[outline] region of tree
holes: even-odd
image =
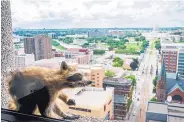
[[[84,48],[89,47],[89,43],[85,43],[81,46]]]
[[[140,41],[146,40],[144,36],[140,36]]]
[[[150,101],[156,102],[157,101],[156,97],[153,97],[153,99],[152,97]]]
[[[112,51],[113,49],[114,48],[110,46],[108,49],[110,50],[108,51]]]
[[[93,50],[93,54],[96,55],[101,55],[105,53],[105,50],[101,50],[95,49],[97,50]]]
[[[155,47],[158,51],[159,49],[160,51],[161,47],[160,41],[156,41],[155,43]]]
[[[136,36],[135,41],[139,41],[141,40],[137,37]]]
[[[109,70],[105,71],[105,76],[108,77],[114,77],[115,75],[116,74],[112,71]]]
[[[126,46],[125,45],[121,45],[120,47],[119,45],[119,49],[126,49]]]
[[[136,86],[136,80],[135,75],[132,75],[124,77],[132,81],[132,85],[135,86]]]
[[[116,56],[113,60],[113,66],[116,67],[122,67],[122,66],[124,62],[121,58],[117,57]]]
[[[129,40],[128,39],[124,39],[125,42],[129,42]]]
[[[130,65],[130,67],[133,69],[131,70],[135,70],[138,66],[139,65],[135,62],[132,62]]]
[[[134,58],[133,61],[134,62],[138,64],[139,64],[139,62],[137,58]]]
[[[116,56],[113,60],[113,62],[117,62],[123,60],[121,58],[117,57]]]
[[[153,80],[153,85],[156,87],[158,76],[156,76]]]

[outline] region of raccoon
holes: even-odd
[[[60,109],[58,109],[56,105],[53,108],[54,102],[58,97],[58,92],[65,88],[70,88],[81,87],[90,85],[93,81],[85,80],[82,74],[76,72],[63,61],[61,65],[59,70],[50,69],[50,68],[39,67],[37,66],[27,67],[23,69],[17,70],[11,73],[7,80],[9,84],[9,92],[13,99],[14,100],[9,102],[9,109],[17,110],[19,112],[27,114],[33,114],[35,111],[36,105],[39,110],[40,114],[45,117],[46,117],[50,116],[51,112],[53,112],[60,116],[64,118],[71,119],[75,119],[80,117],[78,116],[74,116],[68,115]],[[75,105],[75,101],[73,99],[69,99],[66,94],[60,94],[59,99],[63,101],[65,104],[70,105]]]

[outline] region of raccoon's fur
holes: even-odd
[[[83,80],[83,76],[79,73],[77,73],[64,62],[62,62],[60,68],[60,70],[55,70],[47,68],[35,66],[33,67],[29,67],[22,69],[18,71],[12,72],[11,76],[7,79],[7,82],[9,82],[9,92],[13,99],[12,101],[9,101],[9,106],[8,104],[9,109],[16,110],[20,111],[20,108],[25,108],[24,105],[31,106],[36,101],[33,99],[39,99],[39,97],[43,98],[47,96],[45,92],[39,94],[40,96],[38,96],[35,92],[34,94],[36,95],[29,97],[29,95],[24,98],[23,104],[18,100],[16,94],[16,90],[20,90],[12,85],[12,83],[16,81],[22,80],[22,76],[24,81],[34,82],[36,80],[44,84],[44,90],[48,91],[49,96],[48,94],[49,99],[46,99],[44,102],[48,102],[48,105],[44,106],[44,108],[42,107],[42,112],[40,111],[40,107],[38,105],[41,103],[36,103],[37,107],[34,111],[30,110],[33,112],[31,113],[37,114],[41,113],[41,115],[44,116],[53,117],[60,116],[69,119],[75,119],[76,117],[68,115],[62,110],[58,108],[58,103],[57,101],[63,102],[63,108],[65,104],[66,105],[75,105],[75,101],[71,99],[68,98],[65,94],[61,93],[62,89],[67,88],[78,87],[90,85],[92,83],[91,81]],[[27,98],[28,98],[34,102],[26,103],[25,102]],[[38,106],[39,108],[39,113],[38,111]],[[44,104],[42,101],[41,105],[42,103]],[[44,109],[44,113],[43,110],[43,108]],[[23,111],[26,112],[28,111]]]

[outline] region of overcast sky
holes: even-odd
[[[13,27],[28,28],[89,28],[96,27],[100,28],[115,27],[152,27],[156,25],[159,27],[169,27],[180,26],[184,27],[184,1],[168,0],[11,0],[11,6]]]

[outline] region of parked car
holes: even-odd
[[[133,114],[134,117],[136,115],[136,111],[134,111]]]

